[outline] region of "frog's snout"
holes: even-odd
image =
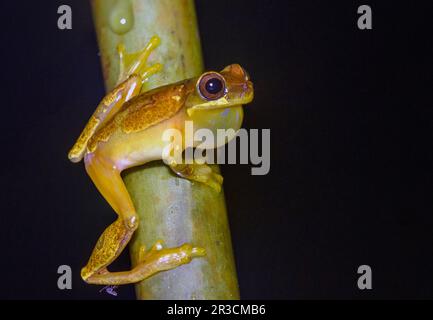
[[[231,77],[239,79],[239,80],[248,81],[250,80],[250,77],[247,71],[242,67],[238,64],[237,63],[229,65],[222,70],[221,73],[224,74],[230,75]]]

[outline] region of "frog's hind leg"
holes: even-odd
[[[130,197],[121,177],[120,172],[114,164],[106,160],[96,152],[91,154],[87,154],[85,160],[86,170],[100,192],[109,203],[118,215],[118,219],[105,230],[100,237],[95,247],[87,264],[81,271],[81,276],[86,282],[94,284],[115,285],[138,282],[158,272],[174,268],[182,264],[187,263],[193,258],[204,255],[204,249],[199,248],[195,248],[188,244],[176,248],[166,249],[162,249],[160,244],[156,245],[152,250],[142,256],[141,262],[133,269],[129,271],[119,272],[109,272],[106,267],[113,262],[120,254],[128,243],[138,226],[139,220]]]
[[[98,241],[86,266],[82,269],[81,273],[82,277],[85,281],[89,281],[94,275],[101,271],[106,272],[104,269],[113,261],[117,258],[129,241],[132,235],[138,226],[138,217],[135,212],[134,206],[124,185],[119,172],[114,165],[105,160],[96,153],[92,153],[87,155],[85,159],[86,170],[97,188],[118,215],[117,220],[113,223],[103,232]]]

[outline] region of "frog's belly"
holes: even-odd
[[[176,129],[183,135],[183,129],[178,125],[178,121],[164,121],[156,125],[141,131],[126,134],[119,131],[112,135],[108,141],[99,147],[101,152],[115,163],[119,170],[123,170],[132,167],[137,166],[152,161],[162,159],[164,149],[171,142],[163,141],[163,134],[169,129]]]

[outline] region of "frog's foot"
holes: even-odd
[[[172,170],[179,176],[190,180],[200,182],[205,184],[211,187],[218,192],[222,191],[221,190],[221,186],[223,181],[223,177],[219,174],[213,171],[211,167],[205,164],[199,164],[195,163],[191,164],[176,164],[174,163],[169,165]]]
[[[109,285],[117,285],[135,283],[143,280],[159,272],[173,269],[181,265],[189,263],[194,258],[204,256],[206,253],[204,248],[194,247],[188,243],[181,246],[173,248],[163,248],[160,240],[147,252],[146,253],[143,246],[140,250],[139,257],[139,262],[132,270],[123,272],[109,272],[105,269],[98,273],[87,279],[87,282],[92,284]]]
[[[162,248],[163,241],[161,240],[159,240],[155,242],[155,243],[148,252],[145,245],[141,245],[140,250],[139,248],[138,259],[139,263],[145,260],[148,255],[152,252],[161,250]]]
[[[122,82],[128,77],[133,74],[137,74],[141,76],[143,82],[149,78],[152,75],[158,72],[162,69],[162,65],[158,63],[151,66],[147,66],[148,59],[151,53],[159,46],[160,42],[160,38],[157,36],[153,36],[147,45],[141,50],[137,52],[133,53],[127,53],[124,44],[118,44],[117,49],[119,55],[120,63],[120,69],[118,83]]]

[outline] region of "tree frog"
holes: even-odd
[[[128,243],[137,228],[139,221],[136,211],[121,177],[122,170],[163,158],[163,150],[167,143],[162,138],[164,130],[176,129],[185,134],[184,121],[193,121],[194,129],[206,128],[214,131],[219,128],[232,128],[239,131],[243,117],[242,105],[251,102],[253,98],[253,86],[246,71],[238,64],[229,65],[220,72],[207,72],[197,77],[161,87],[142,93],[143,82],[162,69],[162,64],[148,65],[147,61],[150,54],[160,44],[160,39],[155,35],[146,46],[139,52],[128,54],[122,44],[118,48],[120,63],[120,73],[117,86],[103,98],[67,156],[73,162],[78,162],[84,159],[85,169],[98,190],[118,215],[117,220],[106,228],[98,240],[87,264],[81,271],[81,276],[88,284],[117,285],[139,282],[159,272],[171,269],[190,262],[193,258],[205,256],[205,249],[187,243],[175,248],[162,248],[162,241],[157,241],[153,247],[147,251],[142,247],[139,257],[139,263],[129,271],[117,272],[110,272],[106,269],[119,255]],[[172,162],[167,163],[174,173],[184,178],[206,184],[219,192],[222,181],[222,177],[205,164],[185,164]]]

